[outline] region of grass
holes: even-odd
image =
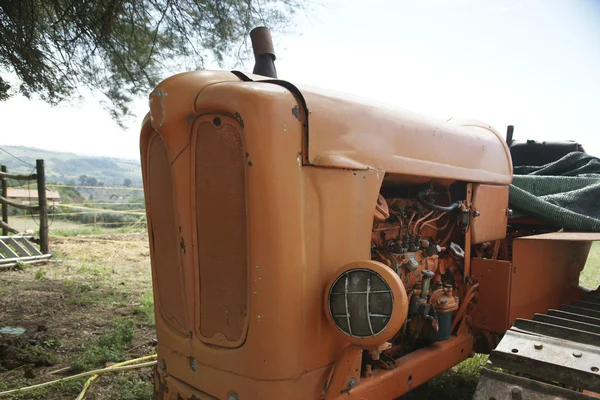
[[[113,389],[116,393],[116,400],[147,400],[153,398],[153,389],[151,384],[147,380],[143,380],[139,378],[128,378],[124,376],[117,376],[113,385]]]
[[[68,237],[86,235],[109,234],[136,233],[145,231],[145,228],[135,227],[128,226],[130,227],[108,228],[104,228],[98,227],[94,229],[93,227],[82,228],[64,229],[50,229],[50,234],[56,236],[64,237]]]
[[[597,289],[600,285],[600,242],[596,242],[592,244],[592,246],[585,267],[580,276],[580,285],[589,289]]]
[[[36,271],[35,275],[35,279],[38,280],[43,280],[47,279],[47,271],[41,268],[40,268]]]
[[[152,291],[147,291],[141,299],[140,305],[135,307],[133,310],[134,315],[140,315],[144,317],[147,323],[153,326],[155,325],[155,318],[154,309],[153,296]]]
[[[50,248],[53,254],[52,262],[39,266],[25,266],[20,270],[5,270],[0,277],[0,320],[3,325],[23,327],[26,331],[19,340],[0,335],[0,391],[41,383],[62,376],[71,375],[78,371],[102,368],[105,364],[144,356],[155,352],[151,341],[155,338],[148,243],[144,234],[118,235],[108,238],[91,236],[84,241],[67,237],[50,237]],[[94,384],[86,398],[98,400],[139,400],[152,398],[151,368],[104,376]],[[10,399],[59,400],[75,398],[83,386],[84,379],[9,397]],[[48,373],[64,368],[69,369],[55,375]],[[5,353],[6,345],[16,350]]]
[[[117,362],[124,361],[128,356],[125,351],[130,347],[134,337],[134,331],[135,325],[133,320],[129,319],[115,319],[111,330],[100,337],[97,342],[86,347],[81,354],[72,361],[71,366],[72,372],[78,372],[96,369],[103,367],[106,362]]]
[[[50,397],[53,398],[61,398],[58,396],[64,396],[70,398],[75,398],[79,393],[87,378],[85,377],[79,379],[58,383],[48,387],[22,393],[13,394],[9,399],[14,400],[44,400]],[[10,388],[0,381],[0,391],[8,390],[11,388],[20,388],[29,386],[33,384],[31,380],[22,378],[11,382]]]

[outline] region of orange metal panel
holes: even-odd
[[[560,232],[554,232],[536,235],[522,237],[521,239],[534,240],[549,240],[572,241],[583,241],[587,242],[594,241],[600,241],[600,232],[566,232],[562,231]]]
[[[479,288],[477,301],[470,313],[473,325],[478,328],[485,329],[495,332],[504,332],[510,327],[509,320],[509,305],[511,284],[512,266],[510,262],[506,261],[486,259],[473,259],[471,265],[471,275],[479,284]]]
[[[509,184],[512,180],[512,164],[508,148],[502,136],[492,128],[483,124],[447,122],[426,117],[406,110],[383,106],[341,94],[314,88],[299,87],[310,111],[309,124],[308,153],[310,164],[346,168],[354,168],[358,166],[368,166],[394,173],[440,178],[450,178],[471,182]]]
[[[244,340],[248,322],[248,262],[247,245],[246,184],[246,157],[239,124],[232,118],[208,115],[200,118],[195,139],[195,199],[198,261],[200,292],[200,332],[204,342],[227,347],[238,347]]]
[[[183,288],[183,277],[181,261],[177,238],[178,234],[176,222],[173,194],[173,185],[170,164],[167,158],[166,144],[156,134],[150,142],[148,152],[148,185],[147,192],[148,212],[154,216],[148,225],[151,241],[150,250],[156,265],[161,267],[153,269],[154,294],[157,314],[168,321],[169,325],[166,329],[175,328],[179,333],[188,334],[190,327],[185,308],[186,292]]]
[[[448,122],[426,117],[406,110],[386,107],[362,99],[358,101],[351,96],[306,86],[298,85],[310,111],[308,147],[310,164],[316,165],[355,169],[375,168],[398,174],[431,177],[439,179],[446,178],[482,183],[509,184],[512,180],[512,165],[508,148],[502,136],[491,127],[480,123],[453,121]],[[197,71],[173,76],[160,83],[150,96],[152,125],[162,134],[171,136],[173,158],[186,147],[186,135],[179,134],[189,118],[201,113],[205,105],[197,104],[193,108],[193,99],[204,89],[223,82],[230,82],[239,86],[247,85],[231,73],[222,71]],[[269,84],[249,83],[257,89],[262,90]],[[247,75],[258,81],[266,78],[252,75]]]
[[[374,370],[371,378],[361,378],[360,382],[354,389],[340,394],[337,399],[362,400],[371,400],[394,399],[412,390],[464,360],[472,355],[473,337],[468,332],[457,336],[453,336],[447,340],[435,343],[430,346],[423,348],[398,359],[395,368],[388,370]]]
[[[558,307],[566,301],[570,286],[577,286],[579,275],[585,264],[591,243],[586,241],[543,240],[534,236],[515,239],[513,243],[513,270],[511,282],[511,290],[509,323],[512,324],[516,318],[531,318],[536,312],[544,313],[549,309]]]
[[[471,232],[472,244],[482,243],[487,241],[503,239],[506,235],[508,199],[509,190],[508,186],[499,186],[476,184],[473,187],[473,198],[472,205],[473,211],[471,227],[470,228]]]

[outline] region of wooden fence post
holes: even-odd
[[[46,195],[44,160],[39,159],[36,160],[38,200],[39,215],[39,219],[40,251],[44,254],[49,254],[48,241],[48,219]]]
[[[2,203],[2,220],[6,225],[8,222],[8,205],[4,203]],[[8,198],[7,191],[7,178],[3,176],[1,180],[2,182],[2,189],[1,194],[3,198]],[[3,226],[2,233],[3,237],[8,235],[8,230],[4,227]],[[7,172],[7,169],[6,165],[2,165],[1,168],[1,172]]]

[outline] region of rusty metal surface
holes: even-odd
[[[600,344],[600,335],[586,331],[571,328],[532,320],[519,319],[515,321],[512,330],[519,331],[526,333],[532,333],[579,343],[591,345],[595,345]]]
[[[503,239],[506,235],[508,200],[508,186],[500,186],[477,184],[473,184],[473,199],[472,203],[473,213],[472,223],[470,228],[472,243],[475,244],[493,240]]]
[[[586,345],[580,343],[510,330],[505,335],[498,346],[491,354],[489,359],[492,365],[531,376],[541,380],[547,380],[559,382],[576,387],[594,391],[600,391],[600,375],[591,369],[600,365],[600,350],[594,346]],[[578,358],[573,354],[582,354]]]
[[[513,240],[513,257],[512,262],[513,268],[511,282],[509,323],[513,323],[516,318],[532,318],[535,313],[544,313],[551,309],[556,309],[571,300],[566,298],[567,293],[566,289],[571,285],[577,286],[580,273],[584,268],[591,243],[582,241],[531,240],[526,237]]]
[[[471,265],[471,277],[479,283],[478,297],[477,302],[469,312],[472,318],[472,322],[475,326],[489,330],[493,332],[504,332],[510,327],[509,314],[509,305],[507,301],[500,301],[510,297],[512,266],[509,261],[485,259],[473,259]]]
[[[587,308],[571,305],[565,305],[560,307],[560,311],[561,310],[587,316],[592,317],[597,319],[600,318],[600,313],[599,311],[595,311]]]
[[[546,315],[536,314],[532,320],[518,319],[490,355],[489,362],[492,367],[498,367],[529,378],[527,385],[516,384],[515,376],[503,374],[499,375],[493,371],[485,371],[476,390],[475,399],[488,399],[493,397],[497,400],[509,398],[511,385],[523,390],[522,398],[542,399],[551,398],[578,399],[591,398],[578,392],[583,390],[600,393],[600,319],[587,315],[595,310],[565,304],[558,310],[550,310]],[[572,390],[559,394],[557,385],[547,385],[552,382],[559,382]],[[595,298],[599,290],[585,295],[584,300]],[[581,304],[583,301],[574,301],[573,304]],[[592,303],[598,310],[598,304]],[[524,393],[533,389],[533,393]],[[536,378],[539,382],[530,381]]]
[[[584,394],[557,386],[493,370],[485,369],[482,372],[473,400],[487,400],[491,399],[502,400],[515,400],[519,399],[536,400],[554,400],[558,399],[573,400],[591,400],[594,398]]]
[[[533,321],[537,321],[558,326],[574,329],[582,331],[595,333],[600,335],[600,324],[592,324],[566,318],[562,318],[550,315],[537,314],[533,317]]]
[[[566,311],[560,310],[549,310],[546,315],[551,316],[568,319],[570,320],[583,322],[585,323],[592,324],[600,326],[600,318],[596,318],[584,315]]]

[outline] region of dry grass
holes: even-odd
[[[54,379],[61,374],[50,376],[50,372],[69,367],[64,373],[69,374],[76,370],[102,367],[105,361],[113,362],[150,354],[154,351],[151,344],[154,337],[153,314],[147,303],[151,282],[147,236],[140,234],[102,235],[98,237],[51,239],[51,249],[54,254],[52,262],[42,266],[31,266],[23,270],[7,271],[0,274],[0,320],[3,325],[18,326],[26,329],[26,333],[20,337],[0,337],[0,389],[13,388]],[[85,399],[145,399],[150,392],[150,370],[113,377],[104,377],[92,387]],[[81,388],[81,381],[16,397],[30,399],[73,399]],[[143,389],[139,382],[148,382]]]

